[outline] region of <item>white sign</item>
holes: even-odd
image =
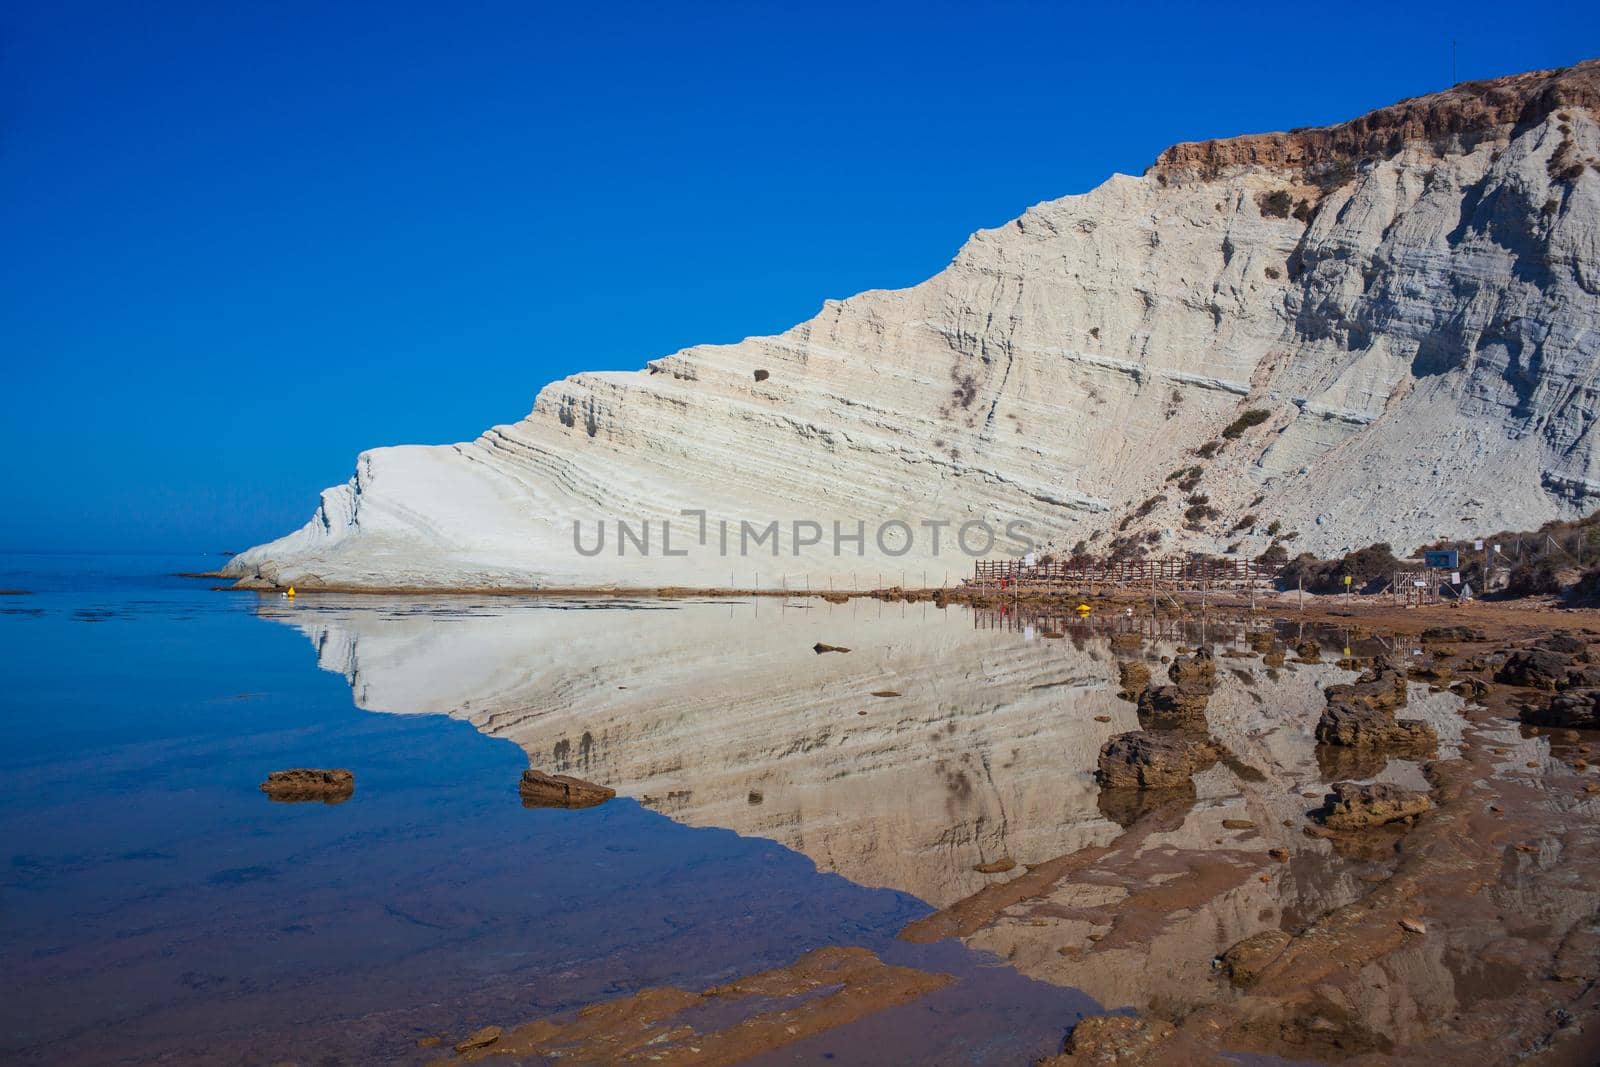
[[[1501,552],[1502,548],[1501,544],[1493,544],[1493,551],[1497,554]]]
[[[1425,587],[1427,583],[1423,580],[1415,580],[1413,583],[1415,587]]]
[[[1461,580],[1459,571],[1455,572],[1452,572],[1451,581],[1452,586],[1460,584]]]
[[[1475,550],[1482,550],[1484,547],[1484,542],[1481,540],[1474,540],[1473,546]]]
[[[1036,567],[1037,559],[1036,553],[1030,552],[1024,556],[1024,565],[1029,568]]]

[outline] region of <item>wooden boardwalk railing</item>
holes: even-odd
[[[1176,589],[1264,586],[1275,580],[1281,568],[1252,560],[1209,557],[1196,557],[1084,563],[1060,562],[1027,564],[1021,560],[975,560],[973,577],[968,582],[983,588],[1034,588],[1083,589],[1105,586]]]

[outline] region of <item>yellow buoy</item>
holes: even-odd
[[[1091,613],[1091,607],[1085,603],[1079,603],[1075,609],[1077,614],[1081,617],[1085,617]]]
[[[287,591],[286,596],[293,599],[296,595],[296,589],[291,585]]]

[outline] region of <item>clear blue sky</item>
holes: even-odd
[[[1114,171],[1139,173],[1169,142],[1331,122],[1448,84],[1453,36],[1462,80],[1570,63],[1600,53],[1600,5],[1522,3],[1337,5],[1165,10],[1153,5],[937,4],[858,10],[856,5],[544,6],[529,3],[103,4],[11,1],[0,14],[0,341],[5,548],[239,549],[302,524],[324,486],[344,481],[363,447],[460,440],[526,413],[541,384],[582,369],[627,369],[688,344],[778,331],[861,288],[908,286],[939,270],[973,229],[1000,224],[1033,203],[1093,187]]]

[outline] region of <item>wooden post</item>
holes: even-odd
[[[1303,577],[1297,578],[1299,610],[1303,615],[1304,602]]]

